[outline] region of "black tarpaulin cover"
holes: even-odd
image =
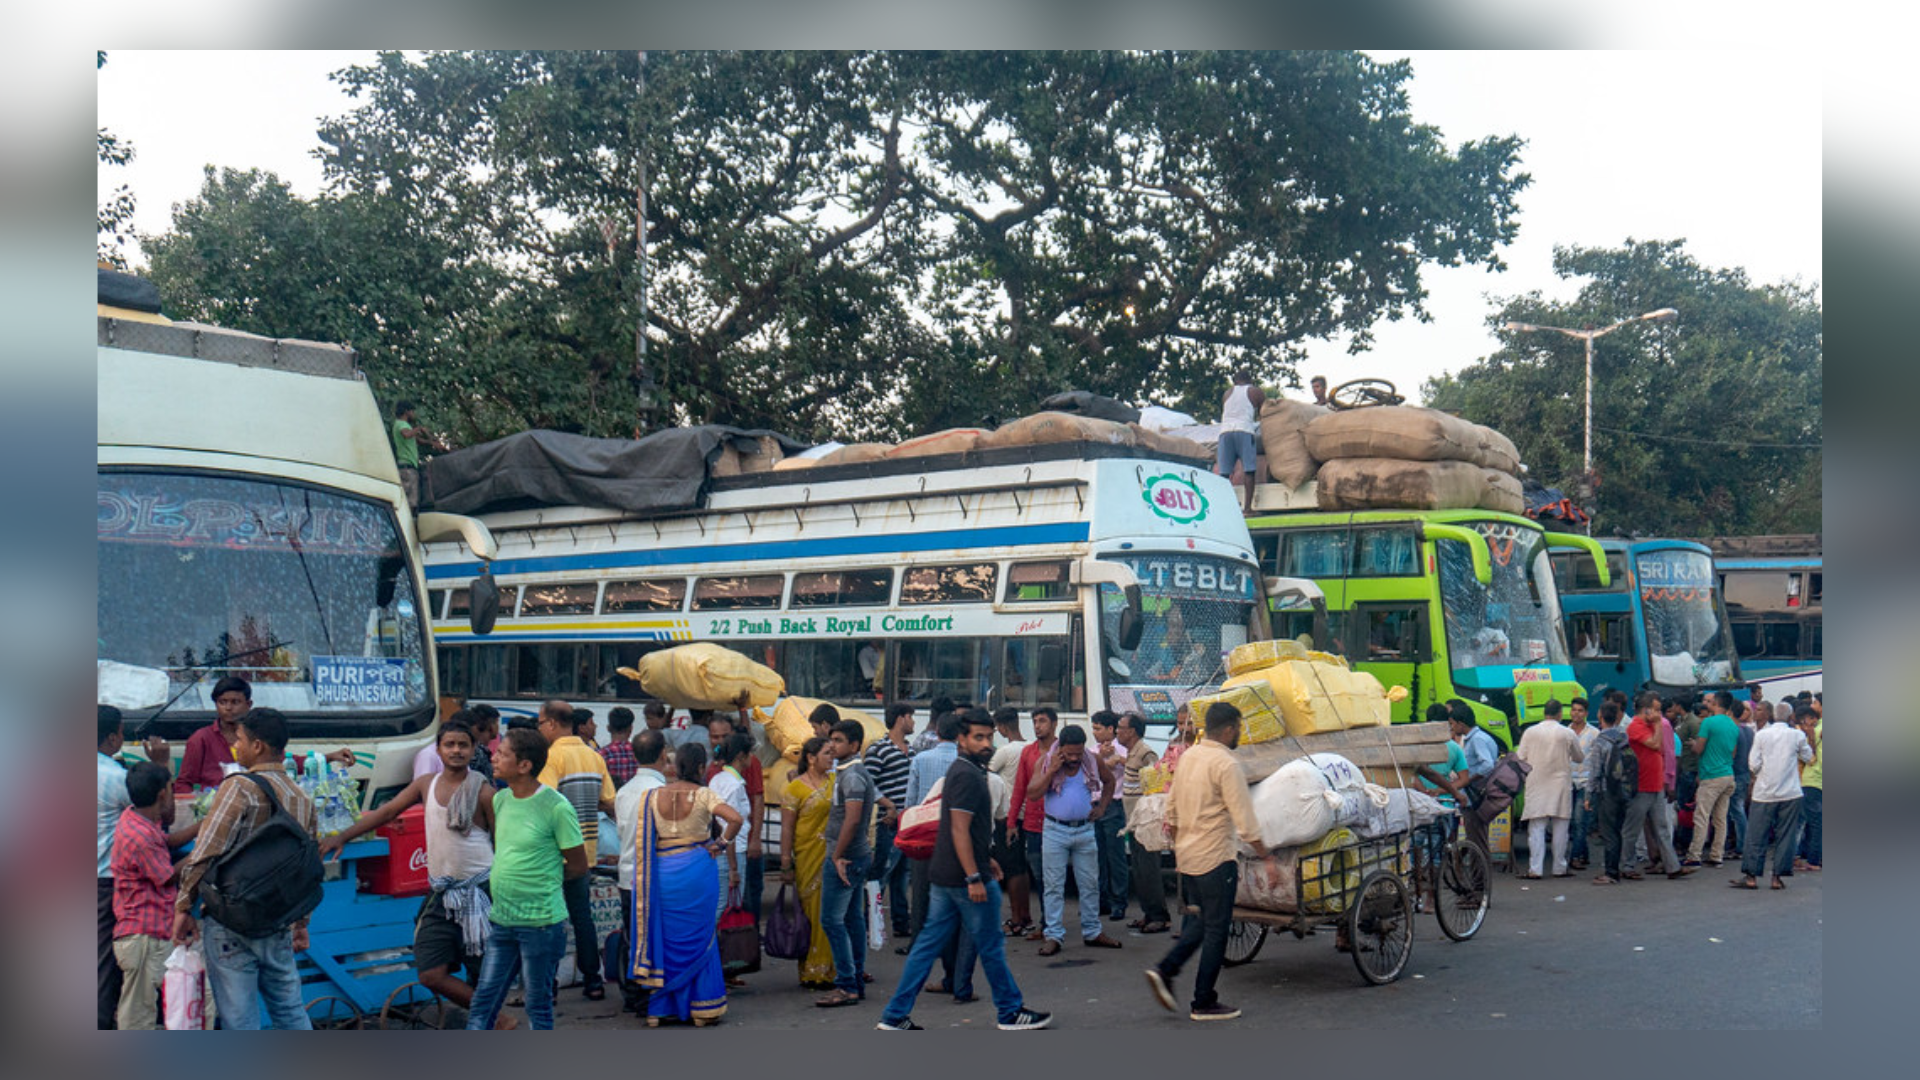
[[[788,454],[806,449],[806,445],[774,432],[710,425],[663,430],[639,440],[592,437],[548,430],[533,430],[437,456],[425,463],[423,472],[433,509],[447,513],[472,514],[549,506],[585,506],[641,513],[697,508],[709,482],[711,465],[732,439],[737,449],[750,452],[758,438],[773,437]]]

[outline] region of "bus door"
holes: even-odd
[[[1423,600],[1356,602],[1346,614],[1344,632],[1347,655],[1355,668],[1373,673],[1384,686],[1400,685],[1409,689],[1408,699],[1391,706],[1391,721],[1397,723],[1414,719],[1422,697],[1432,697],[1434,688],[1418,686],[1418,669],[1433,660],[1428,602]]]

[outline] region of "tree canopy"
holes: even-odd
[[[1601,327],[1667,306],[1679,310],[1673,323],[1633,323],[1594,341],[1594,463],[1598,477],[1596,535],[1622,530],[1652,536],[1700,536],[1819,532],[1822,506],[1822,309],[1815,290],[1797,283],[1755,285],[1743,270],[1704,268],[1684,250],[1684,241],[1629,241],[1622,248],[1556,248],[1555,274],[1587,281],[1572,302],[1546,302],[1538,292],[1505,300],[1488,322],[1497,329],[1512,321],[1580,330]],[[1572,492],[1582,468],[1584,352],[1582,341],[1555,333],[1502,331],[1502,349],[1455,375],[1429,381],[1426,402],[1496,428],[1513,438],[1534,477]]]
[[[123,184],[116,188],[106,202],[97,206],[96,259],[125,270],[127,263],[123,249],[126,243],[133,235],[133,217],[137,204],[130,187]],[[135,158],[135,149],[131,143],[102,126],[97,128],[96,161],[100,166],[124,166]],[[99,49],[96,53],[96,71],[107,64],[107,52]]]
[[[1354,53],[1117,53],[669,52],[457,52],[411,57],[396,53],[336,74],[359,104],[318,131],[328,193],[300,201],[268,174],[211,172],[200,198],[182,207],[171,234],[146,241],[162,292],[186,314],[254,331],[349,340],[385,395],[409,397],[467,441],[536,425],[595,434],[630,434],[652,403],[658,424],[721,421],[778,428],[801,438],[869,439],[1012,418],[1059,390],[1081,388],[1210,414],[1234,367],[1288,383],[1305,342],[1424,312],[1423,266],[1500,263],[1496,251],[1516,233],[1518,138],[1447,143],[1409,114],[1406,63],[1380,64]],[[646,365],[636,360],[640,287],[636,221],[644,168],[646,203]]]

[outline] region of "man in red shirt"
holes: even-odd
[[[164,824],[173,813],[173,796],[166,767],[148,761],[128,769],[127,790],[131,805],[122,812],[116,827],[111,864],[113,875],[114,953],[123,976],[116,1018],[118,1030],[157,1030],[159,992],[170,950],[177,876],[170,856]]]
[[[1630,836],[1644,828],[1652,816],[1658,814],[1658,803],[1665,800],[1669,786],[1666,759],[1662,752],[1662,718],[1659,694],[1644,690],[1635,700],[1636,714],[1628,729],[1628,739],[1638,763],[1638,779],[1635,796],[1627,806],[1622,835]],[[1693,868],[1683,868],[1672,845],[1671,834],[1656,828],[1654,834],[1669,879],[1679,879],[1694,872]],[[1622,875],[1629,880],[1638,880],[1644,876],[1636,870]]]
[[[1027,856],[1030,881],[1044,881],[1042,862],[1042,839],[1045,817],[1043,800],[1026,798],[1027,790],[1040,761],[1056,743],[1057,713],[1053,708],[1043,706],[1032,710],[1031,719],[1035,737],[1021,752],[1012,789],[1008,820],[1008,843],[1023,842]],[[1029,941],[1041,941],[1045,937],[1043,928],[1037,925],[1025,938]]]

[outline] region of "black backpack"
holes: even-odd
[[[260,787],[273,811],[268,819],[218,858],[205,876],[201,890],[205,915],[242,936],[257,937],[277,933],[312,912],[321,903],[324,869],[315,839],[279,802],[269,782],[254,773],[239,773]]]
[[[1638,761],[1629,741],[1621,738],[1606,762],[1602,776],[1602,787],[1606,796],[1623,804],[1631,800],[1637,792],[1638,778]]]

